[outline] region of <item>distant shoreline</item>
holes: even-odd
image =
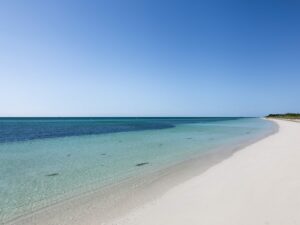
[[[298,113],[287,113],[285,114],[270,114],[267,116],[266,117],[266,118],[273,119],[281,119],[294,120],[298,121],[296,120],[300,120],[300,114]]]

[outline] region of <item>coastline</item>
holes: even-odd
[[[150,174],[142,177],[125,180],[119,184],[91,192],[60,202],[54,204],[41,209],[33,213],[18,218],[4,224],[16,225],[20,224],[24,225],[29,224],[74,224],[78,225],[83,224],[105,224],[118,218],[122,217],[148,203],[158,199],[171,189],[201,174],[213,166],[232,156],[235,152],[248,146],[266,137],[266,136],[261,136],[246,142],[235,146],[231,146],[227,149],[210,153],[197,158],[191,159],[162,170]],[[278,127],[274,126],[274,130],[268,136],[278,131]]]
[[[268,224],[279,225],[300,224],[300,218],[299,214],[300,200],[299,194],[300,186],[299,164],[300,158],[300,151],[299,153],[300,142],[299,138],[300,128],[299,123],[281,120],[271,120],[276,122],[279,126],[279,131],[273,135],[246,147],[241,151],[236,152],[233,156],[212,167],[204,173],[189,180],[171,189],[160,198],[145,205],[141,208],[135,210],[119,220],[115,220],[113,224],[124,225],[135,225],[140,224],[147,225],[154,224],[158,225],[167,224],[179,225],[183,224],[230,225],[238,225],[242,224],[247,225],[264,225]]]

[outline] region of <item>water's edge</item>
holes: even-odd
[[[167,168],[159,170],[143,176],[123,180],[117,184],[107,186],[103,188],[91,191],[53,204],[40,209],[33,213],[27,214],[6,222],[5,224],[12,225],[41,224],[45,225],[50,224],[58,224],[62,221],[67,224],[75,220],[80,221],[84,224],[88,217],[91,221],[96,217],[98,223],[105,223],[115,219],[144,204],[157,198],[173,187],[203,173],[208,169],[231,156],[236,152],[277,132],[279,128],[275,121],[270,121],[274,124],[272,130],[263,136],[257,137],[237,145],[228,147],[219,151],[210,152],[171,166]]]

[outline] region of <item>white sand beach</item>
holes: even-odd
[[[215,154],[208,160],[207,156],[203,161],[198,159],[184,163],[164,172],[160,171],[160,176],[147,177],[146,182],[136,189],[137,182],[129,182],[129,185],[122,185],[125,189],[118,186],[114,189],[109,188],[109,191],[91,193],[45,208],[34,213],[10,222],[9,225],[55,225],[59,224],[86,225],[176,225],[221,225],[291,225],[300,224],[300,123],[294,121],[274,120],[278,125],[279,129],[277,133],[273,134],[238,151],[230,151],[223,155]]]
[[[278,120],[274,120],[279,126],[278,132],[237,152],[231,157],[212,167],[204,173],[176,186],[154,201],[136,209],[124,217],[113,222],[113,224],[126,225],[182,225],[186,224],[193,225],[255,225],[293,225],[300,224],[300,123],[290,121]]]

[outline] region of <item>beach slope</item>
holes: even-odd
[[[281,120],[274,120],[279,126],[278,132],[237,152],[231,157],[211,168],[202,174],[174,187],[159,198],[133,211],[128,215],[123,218],[117,220],[112,224],[127,225],[164,225],[168,224],[177,225],[197,225],[201,224],[206,225],[265,225],[269,224],[276,225],[289,225],[300,224],[300,123]]]

